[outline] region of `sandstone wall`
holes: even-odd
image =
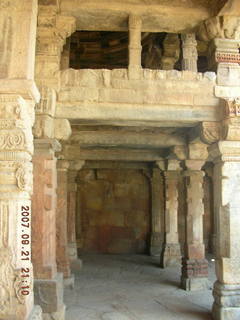
[[[81,251],[108,253],[146,253],[147,243],[149,239],[150,227],[150,187],[148,179],[140,170],[108,170],[104,169],[96,170],[85,170],[80,173],[80,192],[81,204],[79,210],[81,211],[82,230],[82,246]],[[81,227],[77,225],[78,230]]]

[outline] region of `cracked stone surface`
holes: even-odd
[[[66,320],[173,320],[211,320],[211,310],[213,301],[211,289],[194,292],[187,292],[179,288],[180,280],[180,267],[170,267],[166,269],[160,269],[158,258],[141,255],[85,255],[81,257],[83,261],[83,268],[79,271],[75,273],[75,289],[65,289],[65,302],[67,307]],[[209,277],[211,285],[215,280],[214,263],[210,261],[210,275]]]

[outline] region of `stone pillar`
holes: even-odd
[[[240,193],[240,141],[220,141],[210,147],[210,153],[214,161],[214,205],[217,229],[216,250],[216,272],[217,280],[214,286],[213,294],[214,298],[213,313],[214,320],[236,320],[240,319],[240,256],[240,221],[239,217],[240,205],[239,201]]]
[[[152,195],[151,221],[152,223],[151,229],[151,233],[150,254],[153,256],[160,256],[162,249],[163,240],[164,236],[163,230],[164,210],[164,200],[163,179],[162,174],[160,169],[159,168],[155,168],[154,167],[151,181]]]
[[[68,200],[67,202],[68,186],[68,174],[69,162],[65,160],[58,160],[57,163],[57,225],[57,256],[56,254],[57,260],[57,270],[63,273],[64,277],[64,281],[65,285],[69,285],[73,286],[74,282],[74,278],[71,274],[69,257],[68,250],[67,222],[68,210],[67,206]]]
[[[79,259],[78,258],[77,250],[76,233],[76,215],[77,193],[77,185],[76,178],[79,171],[83,166],[84,165],[84,161],[71,161],[70,163],[70,167],[68,173],[68,219],[67,223],[68,243],[68,247],[69,257],[72,268],[77,269],[75,268],[80,269],[82,264],[81,260]]]
[[[142,22],[141,17],[131,14],[129,17],[129,77],[133,79],[137,79],[140,77],[141,67],[141,53],[142,49],[141,42],[141,32]]]
[[[32,202],[32,257],[34,272],[34,290],[35,302],[41,306],[44,314],[57,319],[64,319],[65,315],[65,307],[63,303],[63,277],[62,273],[57,273],[56,258],[56,195],[57,177],[55,152],[60,151],[62,147],[57,140],[51,139],[36,139],[34,142],[35,149],[33,158],[34,180]]]
[[[197,43],[196,39],[195,34],[191,33],[192,34],[183,34],[181,35],[182,43],[183,58],[182,59],[182,70],[193,71],[191,72],[196,72],[198,71],[197,64],[198,56],[197,47]]]
[[[168,171],[164,171],[165,181],[165,196],[166,200],[165,211],[165,238],[162,252],[161,257],[160,265],[164,268],[168,266],[179,264],[181,263],[181,252],[179,240],[178,229],[178,186],[180,174],[180,164],[178,160],[168,160]]]
[[[82,198],[81,200],[82,192],[82,187],[81,186],[82,182],[80,179],[79,174],[76,178],[77,188],[77,192],[76,211],[76,235],[77,249],[82,249],[83,245],[83,236],[82,231],[83,233],[82,226],[83,224],[82,219],[81,208]]]
[[[177,34],[172,34],[168,33],[163,42],[163,48],[162,65],[162,69],[165,70],[173,70],[176,63],[179,59],[180,55],[180,42],[179,38]]]
[[[203,181],[204,173],[201,169],[205,162],[201,160],[186,160],[185,162],[187,170],[185,171],[187,194],[187,206],[186,229],[186,236],[185,255],[182,262],[182,276],[181,280],[182,286],[185,290],[195,290],[208,288],[208,263],[205,257],[205,249],[203,235],[203,217],[204,213],[203,196]]]
[[[5,320],[15,319],[19,320],[34,319],[38,320],[42,319],[42,313],[40,307],[34,307],[33,285],[33,273],[31,259],[31,213],[32,175],[32,165],[33,143],[32,128],[34,120],[34,106],[40,97],[34,82],[34,61],[36,38],[37,10],[37,0],[13,1],[0,1],[0,41],[1,45],[0,52],[0,118],[0,319]]]
[[[63,51],[61,57],[60,69],[63,70],[68,69],[70,64],[70,38],[67,38],[66,43],[63,48]]]

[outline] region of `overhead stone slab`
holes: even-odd
[[[79,132],[74,132],[71,138],[71,141],[79,143],[80,146],[85,147],[107,146],[122,147],[149,148],[153,148],[168,147],[176,145],[184,145],[185,141],[184,137],[176,134],[175,135],[160,133],[145,133],[121,131],[122,132],[114,131],[81,131]]]
[[[164,0],[160,1],[156,0],[135,0],[131,1],[127,0],[105,1],[90,0],[85,1],[71,0],[63,0],[61,4],[61,11],[65,14],[74,15],[77,19],[77,26],[78,30],[97,30],[118,31],[127,30],[128,26],[127,22],[129,14],[133,13],[142,16],[143,26],[143,31],[146,32],[162,32],[161,31],[178,33],[195,27],[203,20],[208,19],[211,15],[211,9],[208,4],[208,1],[203,0],[201,1],[184,1],[176,0],[168,1]]]

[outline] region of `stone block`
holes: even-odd
[[[137,103],[142,104],[143,102],[143,95],[140,91],[127,89],[100,89],[99,97],[99,101],[102,102],[106,102],[125,103],[131,103],[135,104]]]
[[[35,303],[41,306],[43,313],[52,313],[56,312],[63,307],[63,275],[59,272],[54,279],[48,279],[44,280],[36,279],[34,281],[34,295]]]
[[[29,320],[41,320],[43,319],[42,310],[40,306],[36,306],[36,304],[33,308],[33,309],[28,319]],[[11,320],[10,318],[9,320]],[[12,320],[14,320],[13,318]]]
[[[71,87],[71,89],[66,88],[58,93],[58,100],[61,101],[66,102],[85,101],[93,102],[94,101],[98,101],[98,99],[99,93],[97,88],[77,87]]]
[[[160,264],[162,268],[164,268],[169,266],[173,266],[180,265],[181,263],[182,258],[181,253],[180,244],[176,243],[171,243],[173,244],[165,244],[162,251],[161,259]]]

